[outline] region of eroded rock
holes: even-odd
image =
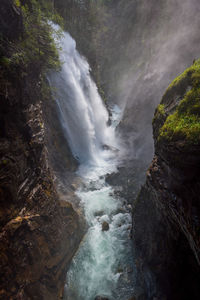
[[[198,299],[200,294],[200,237],[199,233],[200,215],[200,209],[199,205],[200,201],[200,154],[200,138],[198,128],[194,137],[193,134],[193,126],[180,127],[180,123],[196,116],[195,122],[199,123],[199,116],[197,112],[199,92],[197,88],[200,84],[199,75],[199,68],[200,62],[196,62],[191,68],[187,70],[170,85],[163,97],[161,103],[156,110],[153,122],[153,127],[155,146],[155,154],[152,162],[147,172],[146,183],[142,188],[137,199],[133,204],[133,228],[134,244],[136,247],[136,256],[141,263],[137,266],[140,276],[140,281],[148,291],[152,293],[152,299]],[[166,123],[169,117],[178,111],[180,111],[176,119],[177,126],[171,126],[171,123]],[[148,278],[151,277],[151,285],[147,287],[145,282],[150,282]],[[183,133],[187,127],[187,134]]]
[[[3,88],[0,97],[1,104],[0,117],[0,237],[0,299],[18,299],[22,300],[35,299],[56,300],[61,296],[68,265],[72,257],[77,249],[83,234],[83,229],[79,215],[69,202],[60,201],[59,197],[55,189],[53,173],[50,166],[48,152],[46,147],[47,133],[45,125],[44,111],[42,105],[43,96],[39,86],[40,76],[30,69],[24,78],[21,74],[24,70],[19,63],[17,70],[8,75],[6,79],[2,64],[0,70],[1,85]],[[21,33],[22,15],[19,8],[16,8],[11,0],[3,0],[0,12],[1,35],[6,35],[6,47],[10,44],[8,39],[17,38]],[[1,55],[7,55],[7,49],[2,46]]]

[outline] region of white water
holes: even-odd
[[[63,63],[61,72],[50,76],[51,83],[55,88],[55,95],[60,113],[60,117],[65,134],[74,156],[79,160],[82,165],[96,165],[100,166],[107,159],[105,151],[101,151],[104,144],[110,144],[116,147],[116,143],[113,128],[107,126],[108,118],[108,113],[98,93],[97,88],[90,76],[90,70],[87,61],[76,51],[76,43],[68,33],[65,33],[60,43],[62,48],[60,52],[60,59]]]
[[[117,163],[119,143],[115,135],[115,128],[120,120],[120,111],[117,106],[113,107],[112,121],[112,125],[108,127],[108,113],[98,93],[97,88],[90,76],[88,62],[77,52],[75,42],[68,33],[65,33],[61,41],[62,50],[60,52],[60,58],[63,63],[62,70],[58,73],[52,75],[49,77],[51,84],[55,89],[55,96],[59,110],[60,118],[66,138],[67,138],[73,154],[80,161],[80,166],[78,172],[83,180],[83,187],[76,192],[81,200],[81,202],[89,228],[77,254],[74,258],[68,272],[67,278],[65,299],[70,300],[94,300],[95,296],[101,294],[105,294],[111,299],[127,300],[133,293],[132,287],[133,273],[131,273],[132,263],[131,243],[129,237],[131,225],[131,218],[129,209],[125,202],[115,196],[112,187],[106,184],[105,179],[105,175],[116,170]],[[108,222],[110,227],[108,231],[102,231],[102,221]]]

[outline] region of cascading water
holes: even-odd
[[[61,41],[62,52],[60,50],[60,59],[63,64],[61,72],[51,75],[50,78],[51,83],[56,89],[55,94],[60,113],[60,116],[65,135],[71,148],[73,155],[84,165],[89,164],[100,165],[103,153],[102,148],[107,143],[115,145],[115,140],[113,128],[107,126],[108,118],[108,113],[98,93],[96,85],[91,79],[89,66],[86,60],[80,56],[76,49],[76,44],[69,34],[65,33]]]
[[[85,217],[89,227],[88,231],[82,243],[78,252],[72,262],[67,277],[65,299],[70,300],[94,300],[97,295],[105,295],[110,299],[114,299],[127,300],[133,293],[133,286],[134,274],[132,269],[133,265],[131,249],[131,243],[129,238],[131,223],[130,209],[124,200],[115,196],[114,191],[105,181],[105,175],[116,170],[118,151],[119,144],[115,135],[115,128],[120,119],[120,111],[117,106],[113,107],[111,126],[108,125],[108,113],[99,95],[95,84],[90,77],[89,66],[86,60],[77,52],[75,42],[68,33],[65,33],[61,40],[60,58],[63,63],[61,71],[50,75],[49,79],[51,84],[55,90],[55,97],[59,110],[60,118],[63,128],[65,134],[74,156],[79,160],[80,164],[78,172],[83,181],[83,187],[76,192],[79,197],[85,213]],[[109,225],[109,231],[102,231],[102,223],[106,221]]]

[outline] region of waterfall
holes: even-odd
[[[115,196],[113,188],[106,183],[105,178],[106,174],[115,171],[117,164],[119,142],[115,134],[115,129],[120,120],[121,112],[117,106],[112,106],[112,119],[109,121],[108,113],[104,104],[100,97],[96,86],[90,75],[90,69],[86,59],[81,56],[76,49],[76,43],[68,33],[64,33],[63,36],[59,42],[61,47],[59,53],[62,64],[61,71],[49,75],[49,81],[54,90],[54,96],[58,107],[59,115],[65,136],[70,146],[73,155],[79,160],[80,164],[78,172],[81,176],[84,183],[83,187],[76,192],[81,202],[89,229],[79,249],[72,262],[68,272],[64,299],[69,300],[94,300],[97,295],[102,294],[106,295],[111,299],[126,300],[133,294],[133,273],[128,271],[133,264],[132,259],[130,235],[131,221],[130,208],[124,200]],[[109,225],[109,231],[102,231],[102,225],[104,221]]]
[[[105,159],[107,152],[102,150],[109,149],[108,145],[115,147],[117,146],[113,127],[108,126],[108,113],[98,93],[97,88],[90,75],[90,70],[89,65],[85,58],[80,55],[76,49],[76,44],[73,38],[68,33],[64,33],[59,43],[62,50],[59,51],[62,68],[60,72],[51,74],[49,77],[51,84],[54,88],[54,96],[56,100],[60,114],[60,118],[65,135],[75,158],[79,161],[81,165],[102,165],[102,163]]]

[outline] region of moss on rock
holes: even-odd
[[[171,83],[166,92],[163,98],[161,103],[158,107],[156,111],[153,123],[155,124],[157,119],[162,115],[166,114],[166,119],[163,125],[159,128],[158,141],[169,142],[173,142],[183,140],[187,145],[194,144],[199,144],[200,140],[200,60],[197,60],[191,67],[187,69]],[[167,109],[172,105],[169,98],[173,98],[174,105],[173,109]]]

